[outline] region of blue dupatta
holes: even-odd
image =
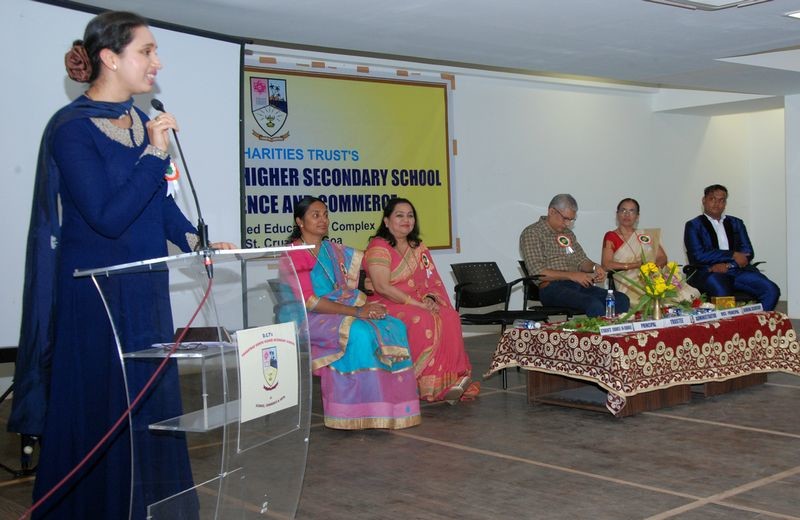
[[[61,235],[58,207],[60,173],[52,153],[54,134],[63,124],[82,118],[117,118],[130,111],[133,105],[133,99],[118,103],[92,101],[85,95],[78,98],[55,113],[46,126],[40,145],[27,243],[25,273],[23,292],[23,309],[14,378],[14,397],[7,427],[8,431],[31,435],[39,435],[43,432],[49,387],[50,369],[54,336],[56,289],[56,274],[59,255],[58,247]]]

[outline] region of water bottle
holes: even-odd
[[[537,329],[541,328],[541,323],[532,320],[518,319],[513,322],[512,326],[515,328],[528,329]]]
[[[605,318],[614,318],[616,315],[614,290],[608,290],[605,301]]]

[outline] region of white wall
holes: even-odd
[[[590,258],[599,259],[603,233],[615,227],[614,212],[618,200],[630,195],[642,204],[641,226],[662,228],[665,247],[672,259],[684,263],[683,223],[701,212],[702,188],[713,183],[724,183],[730,191],[729,212],[747,220],[759,259],[768,260],[767,272],[786,293],[786,242],[772,238],[786,232],[785,210],[779,189],[784,179],[782,110],[712,117],[652,112],[651,105],[657,93],[643,89],[588,87],[459,75],[455,92],[455,136],[459,141],[455,169],[458,231],[462,249],[460,254],[437,253],[437,264],[494,259],[499,262],[508,280],[517,275],[518,237],[523,227],[545,212],[550,198],[558,192],[571,192],[581,205],[575,230]]]
[[[776,240],[784,239],[787,244],[789,264],[797,266],[800,258],[800,243],[797,239],[800,234],[800,95],[786,96],[785,105],[786,115],[785,119],[786,151],[785,155],[786,165],[786,212],[787,226],[786,233],[782,238],[776,231],[774,235]],[[796,270],[789,270],[787,276],[789,291],[784,297],[788,302],[789,316],[796,317],[800,315],[800,273]]]

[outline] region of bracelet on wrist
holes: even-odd
[[[152,155],[162,160],[165,160],[169,158],[169,154],[165,151],[149,143],[146,147],[142,155]]]

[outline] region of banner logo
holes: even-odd
[[[274,389],[278,384],[278,366],[277,347],[262,348],[262,371],[266,384],[263,388],[268,391]]]
[[[258,125],[268,135],[263,135],[253,129],[253,135],[259,139],[272,142],[277,141],[282,141],[289,137],[289,132],[276,136],[283,127],[288,117],[288,105],[286,80],[261,77],[250,77],[250,88],[251,111]]]

